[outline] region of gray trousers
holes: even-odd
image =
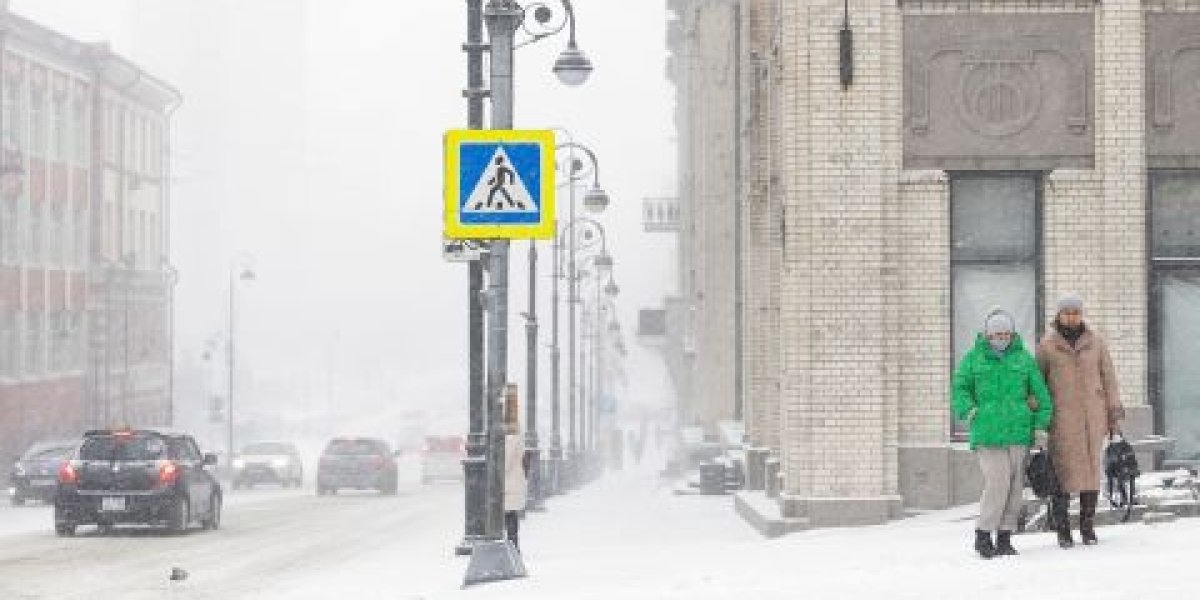
[[[1003,447],[981,447],[976,449],[984,481],[984,486],[980,506],[980,514],[975,528],[985,531],[1016,531],[1019,513],[1023,502],[1024,463],[1028,450],[1025,446],[1005,446]]]

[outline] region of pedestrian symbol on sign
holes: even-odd
[[[554,135],[553,131],[475,130],[454,130],[446,133],[445,235],[454,239],[548,239],[554,237]]]
[[[467,200],[464,212],[473,213],[492,211],[534,211],[534,202],[519,174],[512,166],[512,162],[502,146],[497,146],[486,169]]]

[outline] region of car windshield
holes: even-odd
[[[329,444],[326,450],[326,454],[333,455],[376,455],[385,453],[378,442],[367,440],[333,440]]]
[[[290,454],[294,451],[289,445],[280,443],[265,442],[247,445],[243,449],[241,454],[252,455],[281,455]]]
[[[139,434],[129,436],[119,435],[105,435],[88,437],[80,448],[80,460],[156,460],[168,458],[167,445],[161,437],[154,435]]]

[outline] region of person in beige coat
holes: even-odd
[[[505,411],[504,497],[503,504],[507,538],[519,551],[519,537],[518,533],[521,514],[526,505],[528,468],[529,464],[523,437],[520,430],[519,405],[514,389],[506,394]]]
[[[1094,527],[1094,518],[1099,495],[1101,466],[1106,436],[1119,430],[1119,422],[1124,417],[1115,370],[1104,338],[1083,321],[1083,301],[1076,295],[1068,295],[1059,300],[1053,325],[1038,345],[1036,357],[1055,402],[1055,413],[1050,429],[1050,448],[1062,493],[1052,499],[1052,511],[1059,544],[1064,549],[1074,546],[1068,512],[1072,494],[1078,494],[1080,506],[1079,530],[1082,541],[1086,546],[1097,543]]]

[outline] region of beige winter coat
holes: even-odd
[[[1073,493],[1099,489],[1101,467],[1106,435],[1123,412],[1116,377],[1106,341],[1087,327],[1073,347],[1052,327],[1037,348],[1036,357],[1053,397],[1054,413],[1050,432],[1050,447],[1056,471],[1064,490]]]
[[[524,465],[525,445],[521,434],[505,434],[504,511],[520,511],[525,509],[526,504],[527,482]]]

